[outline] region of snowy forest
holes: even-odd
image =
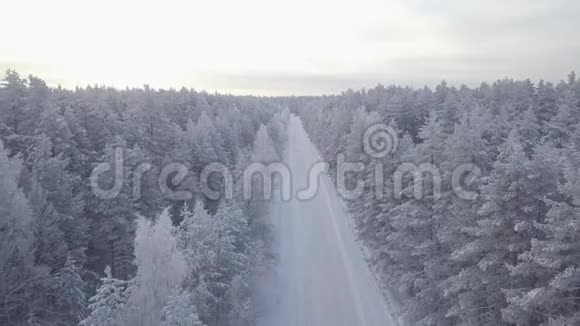
[[[455,89],[442,82],[434,90],[392,86],[359,91],[348,91],[339,96],[293,100],[289,103],[300,115],[312,140],[333,170],[338,153],[343,153],[352,161],[367,159],[360,143],[364,127],[376,121],[390,123],[399,133],[399,149],[381,160],[388,189],[397,166],[405,162],[427,162],[439,167],[443,175],[441,194],[427,193],[420,199],[413,197],[410,182],[399,197],[389,193],[381,200],[374,199],[373,183],[366,184],[363,197],[347,202],[357,226],[358,234],[372,253],[370,260],[384,287],[394,292],[401,303],[401,312],[411,325],[578,325],[580,321],[580,175],[580,82],[572,72],[565,80],[557,83],[504,79],[472,89],[464,86]],[[470,202],[454,196],[446,174],[461,163],[475,163],[483,173],[472,185],[479,195]],[[363,173],[371,173],[377,162],[372,160]]]
[[[165,200],[153,182],[158,171],[152,171],[143,178],[142,193],[136,197],[131,190],[133,168],[143,161],[160,167],[165,162],[180,162],[188,167],[193,178],[208,162],[219,162],[231,168],[235,177],[251,161],[272,160],[284,147],[285,128],[282,112],[274,101],[253,97],[239,97],[202,93],[187,89],[163,91],[148,88],[120,90],[103,87],[90,87],[73,90],[50,88],[40,79],[34,77],[24,78],[14,71],[8,71],[3,79],[0,96],[0,325],[71,325],[100,326],[127,325],[253,325],[256,313],[251,294],[252,283],[257,275],[272,262],[268,249],[271,239],[265,219],[267,208],[264,202],[248,202],[240,198],[218,201],[200,197],[198,189],[191,189],[194,195],[191,200]],[[115,148],[123,148],[126,173],[122,192],[113,199],[100,199],[89,189],[90,170],[100,162],[114,162]]]
[[[339,95],[300,97],[264,97],[211,94],[190,89],[163,90],[146,87],[120,90],[103,86],[69,89],[47,86],[43,80],[8,70],[0,85],[0,325],[165,326],[254,326],[263,313],[254,292],[261,277],[277,266],[276,239],[270,217],[274,213],[268,200],[241,196],[243,172],[251,163],[284,161],[287,153],[291,115],[297,115],[324,162],[329,163],[328,175],[334,178],[339,154],[344,154],[348,160],[366,162],[364,172],[349,176],[349,181],[366,180],[380,162],[385,177],[384,189],[393,189],[393,173],[402,162],[429,163],[443,171],[442,191],[415,198],[409,177],[400,194],[389,193],[382,199],[375,198],[374,183],[366,182],[362,198],[343,199],[354,222],[356,235],[368,253],[366,258],[384,293],[391,293],[401,320],[410,325],[576,325],[580,323],[580,160],[580,82],[573,73],[559,83],[505,79],[475,87],[454,87],[442,82],[433,89],[378,85],[371,89],[345,91]],[[124,188],[115,198],[100,198],[91,189],[91,172],[100,163],[116,164],[116,149],[123,149]],[[211,199],[204,195],[195,181],[205,166],[218,161],[233,172],[234,198]],[[395,128],[399,141],[397,150],[378,160],[369,158],[360,141],[366,128],[377,121]],[[190,199],[176,200],[165,198],[157,185],[162,166],[175,162],[186,165],[191,175],[174,187],[193,193]],[[471,201],[455,196],[448,178],[452,169],[465,162],[479,166],[482,175],[469,184],[478,195]],[[140,195],[135,194],[137,166],[148,162],[153,168],[139,181]],[[211,178],[215,187],[224,188],[223,181]],[[104,183],[111,186],[111,174]]]

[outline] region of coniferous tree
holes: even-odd
[[[95,295],[89,299],[90,303],[88,307],[92,313],[79,324],[83,326],[118,326],[127,325],[128,301],[126,290],[127,290],[127,282],[113,278],[109,267],[105,267],[105,276]]]
[[[35,279],[37,274],[34,264],[32,252],[34,241],[34,235],[31,228],[32,220],[32,213],[27,200],[17,183],[18,177],[22,168],[22,162],[18,159],[10,159],[0,140],[0,295],[3,299],[0,309],[0,322],[7,324],[14,323],[24,323],[26,317],[32,308],[29,304],[32,283]]]
[[[200,320],[194,308],[194,304],[190,293],[186,292],[176,292],[169,297],[167,305],[163,309],[163,318],[159,326],[203,326],[204,324]]]
[[[68,254],[66,263],[63,268],[56,272],[54,277],[56,286],[55,291],[56,303],[57,311],[63,315],[66,315],[66,321],[72,324],[76,324],[82,320],[85,315],[86,307],[86,285],[79,274],[80,268],[72,255]]]
[[[138,273],[128,289],[129,295],[128,301],[129,309],[128,324],[133,325],[159,325],[162,319],[163,309],[167,304],[169,298],[173,292],[180,287],[186,274],[186,262],[184,256],[178,246],[177,240],[174,236],[174,229],[167,208],[159,216],[155,223],[149,222],[142,218],[138,222],[138,226],[135,241],[135,263]]]

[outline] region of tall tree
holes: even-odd
[[[0,304],[0,322],[4,324],[20,324],[24,323],[32,307],[28,304],[30,299],[32,283],[36,276],[32,252],[34,241],[31,225],[32,221],[32,213],[27,200],[17,183],[18,177],[22,168],[22,162],[18,158],[10,159],[0,140],[0,297],[3,298]]]
[[[155,326],[159,325],[162,319],[163,311],[173,291],[180,287],[186,274],[186,262],[184,256],[178,246],[177,240],[174,236],[174,229],[167,208],[159,216],[155,223],[149,222],[142,218],[138,221],[138,226],[135,241],[135,264],[137,268],[137,274],[129,289],[129,311],[128,323],[132,325]]]
[[[89,308],[91,311],[90,315],[79,324],[83,326],[122,326],[127,325],[128,302],[127,293],[127,282],[113,278],[109,267],[105,267],[105,277],[101,279],[102,283],[94,296],[89,299],[90,304]]]

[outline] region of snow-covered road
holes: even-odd
[[[390,308],[380,291],[365,261],[351,229],[349,219],[330,179],[325,173],[320,178],[320,186],[315,197],[307,201],[300,201],[295,198],[288,202],[278,201],[273,208],[273,222],[277,230],[279,255],[280,259],[277,270],[265,284],[262,292],[263,310],[258,324],[264,326],[379,326],[399,325],[392,316]],[[299,119],[292,117],[289,129],[289,142],[286,162],[291,171],[294,191],[305,188],[311,166],[320,160],[320,156],[308,138]]]

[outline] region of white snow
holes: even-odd
[[[262,285],[263,310],[258,324],[265,326],[380,326],[399,325],[373,276],[370,271],[350,226],[350,218],[343,206],[328,175],[322,174],[320,178],[320,187],[315,197],[307,201],[300,201],[295,197],[289,202],[280,201],[275,204],[272,217],[278,236],[278,252],[280,259],[276,272]],[[320,161],[320,156],[306,135],[301,122],[297,117],[292,117],[289,129],[289,141],[286,161],[293,175],[293,191],[304,189],[307,183],[309,170],[312,165]]]

